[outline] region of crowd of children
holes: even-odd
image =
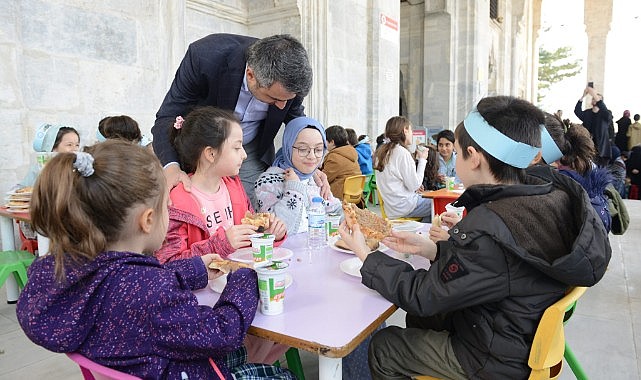
[[[254,183],[258,211],[271,213],[268,233],[274,234],[278,246],[288,235],[307,231],[307,207],[323,192],[314,177],[321,167],[350,168],[355,173],[374,174],[389,218],[416,217],[431,221],[431,201],[417,192],[442,188],[446,177],[454,177],[467,188],[454,205],[467,207],[465,219],[446,212],[440,219],[447,230],[433,225],[428,238],[410,232],[394,232],[382,242],[394,250],[426,257],[434,262],[428,270],[415,270],[408,264],[377,251],[371,253],[358,226],[340,225],[340,236],[362,261],[362,283],[407,311],[406,328],[388,327],[376,332],[344,360],[345,378],[389,379],[428,375],[444,378],[524,378],[530,372],[527,363],[532,337],[544,310],[573,286],[590,286],[601,280],[610,258],[608,232],[613,222],[604,191],[624,174],[641,176],[632,164],[641,160],[641,146],[631,148],[626,170],[615,157],[610,169],[594,167],[595,148],[586,129],[573,125],[568,130],[561,120],[518,98],[500,96],[484,98],[453,131],[445,130],[435,136],[435,146],[419,145],[411,155],[412,127],[407,117],[390,117],[379,145],[373,154],[367,138],[337,125],[326,129],[314,118],[296,117],[287,123],[275,161]],[[139,145],[143,137],[136,122],[128,116],[107,117],[98,124],[97,143],[78,152],[79,135],[62,127],[45,127],[36,151],[58,151],[35,179],[31,215],[34,229],[51,239],[50,254],[34,262],[29,271],[30,281],[18,300],[18,319],[29,339],[55,352],[78,352],[103,365],[144,378],[179,378],[184,371],[192,378],[294,378],[288,370],[270,366],[288,347],[246,335],[259,303],[256,272],[244,268],[229,274],[219,302],[212,308],[200,308],[192,292],[223,274],[207,267],[211,261],[250,245],[250,237],[258,228],[240,221],[247,211],[255,211],[237,175],[246,156],[241,127],[233,113],[212,107],[200,107],[176,119],[169,139],[190,181],[169,189],[157,158]],[[322,199],[327,212],[342,213],[340,189]]]

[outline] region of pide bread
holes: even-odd
[[[392,226],[389,221],[366,209],[360,209],[355,204],[344,202],[343,207],[346,224],[351,229],[356,222],[360,227],[361,231],[365,237],[379,242],[391,234]]]
[[[241,220],[241,224],[251,225],[258,227],[262,227],[265,229],[269,228],[270,224],[270,213],[251,213],[250,211],[246,211],[245,216]]]
[[[224,273],[228,273],[237,270],[241,268],[247,268],[254,269],[251,265],[234,261],[222,259],[223,260],[214,260],[209,264],[209,268],[219,270]]]
[[[15,190],[15,193],[32,193],[33,188],[30,186],[26,186],[28,187],[25,187]]]
[[[441,218],[439,214],[436,214],[433,219],[432,221],[432,225],[436,227],[441,227],[442,223],[441,222]]]

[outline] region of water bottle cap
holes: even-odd
[[[317,197],[313,197],[312,200],[313,203],[321,203],[323,202],[323,198],[316,196]]]

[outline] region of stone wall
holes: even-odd
[[[408,116],[415,126],[438,127],[453,129],[482,97],[490,95],[513,95],[532,100],[532,85],[533,59],[530,53],[534,42],[531,30],[532,20],[532,0],[499,1],[499,18],[489,19],[489,0],[408,0],[401,3],[401,19],[403,26],[400,44],[400,66],[403,76]]]
[[[306,113],[326,124],[342,124],[373,138],[383,130],[385,121],[398,113],[399,2],[380,0],[364,2],[358,0],[301,2],[296,0],[177,0],[159,2],[155,0],[115,0],[107,2],[95,2],[83,0],[2,0],[0,4],[0,124],[0,191],[5,192],[26,174],[32,154],[31,144],[35,130],[41,123],[57,123],[77,127],[81,136],[81,145],[93,144],[98,121],[107,115],[126,114],[137,120],[144,133],[150,130],[158,109],[189,43],[211,33],[219,32],[245,34],[261,37],[274,34],[287,33],[299,38],[309,51],[316,82],[305,101]],[[380,21],[381,13],[397,23],[396,31]]]

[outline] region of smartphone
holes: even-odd
[[[589,82],[588,82],[587,86],[591,88],[595,87],[592,85],[595,84],[591,81]]]

